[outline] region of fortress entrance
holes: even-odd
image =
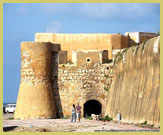
[[[102,113],[102,106],[100,102],[96,100],[87,100],[89,101],[85,102],[83,109],[84,109],[84,116],[85,118],[89,116],[91,116],[91,114],[95,114],[98,115]]]

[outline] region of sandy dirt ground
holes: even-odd
[[[81,122],[70,122],[70,119],[37,119],[19,120],[14,120],[13,118],[13,114],[4,114],[3,117],[3,127],[4,131],[8,132],[12,131],[19,132],[152,132],[158,132],[161,130],[159,129],[158,129],[143,127],[133,125],[113,123],[113,122],[94,121],[92,120],[82,119]]]

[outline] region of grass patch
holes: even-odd
[[[14,120],[14,118],[13,117],[9,117],[8,120]]]
[[[99,119],[105,122],[106,121],[112,121],[113,119],[114,118],[107,116],[109,115],[104,116],[106,117]]]
[[[88,116],[87,119],[92,120],[94,119],[90,116]]]

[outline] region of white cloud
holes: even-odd
[[[42,4],[41,6],[41,10],[42,10],[48,14],[55,15],[59,14],[62,15],[72,16],[77,15],[77,16],[93,18],[100,19],[102,18],[107,19],[121,18],[130,19],[145,17],[149,17],[152,15],[159,15],[159,4],[157,3],[79,3],[81,4],[73,3],[57,3],[53,4],[51,3],[49,4]]]
[[[68,16],[66,17],[72,16],[74,17],[75,16],[92,18],[99,19],[107,19],[122,18],[126,19],[143,18],[152,18],[160,15],[160,4],[158,3],[40,3],[42,4],[34,3],[29,3],[23,4],[25,3],[21,4],[17,4],[14,9],[16,12],[22,15],[33,15],[33,14],[37,15],[58,16],[56,15],[64,16]],[[11,10],[13,8],[10,8],[10,12]]]
[[[47,33],[63,33],[64,32],[64,28],[61,22],[57,21],[52,21],[54,22],[49,22],[51,23],[47,24],[45,33],[46,32]]]
[[[159,12],[156,12],[160,9],[158,9],[158,5],[154,4],[146,3],[148,4],[140,3],[109,3],[95,4],[91,4],[87,3],[85,4],[81,4],[79,7],[78,13],[81,15],[96,18],[115,18],[126,18],[131,19],[129,18],[143,17],[147,17],[151,15],[152,14],[156,15]]]
[[[83,16],[86,16],[96,18],[101,18],[112,17],[113,14],[117,13],[116,4],[115,6],[111,4],[98,4],[100,5],[96,4],[91,4],[87,3],[85,4],[81,4],[79,7],[78,13]]]

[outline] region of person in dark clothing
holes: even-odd
[[[78,102],[76,109],[77,113],[77,118],[80,123],[81,113],[81,107]]]

